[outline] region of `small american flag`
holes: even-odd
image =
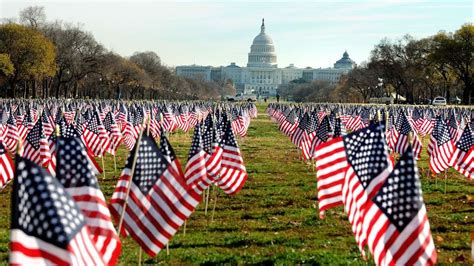
[[[160,150],[161,152],[168,161],[173,169],[182,176],[184,176],[181,165],[167,137],[164,131],[165,130],[161,130],[160,139]]]
[[[221,164],[220,178],[218,182],[218,186],[223,189],[226,194],[236,194],[243,186],[247,180],[248,176],[245,166],[232,129],[230,121],[226,119],[225,122],[223,145],[222,163]]]
[[[138,150],[135,171],[131,171],[136,145],[132,151],[112,196],[110,209],[115,219],[118,221],[124,208],[125,201],[127,201],[123,223],[122,234],[128,232],[131,236],[141,247],[147,253],[151,256],[155,256],[168,242],[184,222],[192,213],[200,201],[200,197],[186,182],[185,178],[175,171],[168,161],[160,151],[153,138],[143,134]],[[127,200],[126,193],[130,182],[130,192]]]
[[[374,260],[377,265],[435,265],[437,258],[437,254],[431,234],[430,227],[422,195],[421,184],[416,163],[412,149],[408,147],[401,157],[391,174],[386,179],[376,194],[367,202],[366,211],[364,219],[364,229],[367,233],[368,245],[371,252],[374,256]]]
[[[104,119],[103,123],[104,127],[107,132],[109,138],[109,144],[107,150],[110,154],[115,155],[118,148],[121,142],[123,137],[118,125],[113,117],[112,112],[108,112]]]
[[[320,218],[324,218],[326,210],[339,206],[343,204],[342,197],[342,186],[344,182],[345,173],[348,166],[342,137],[337,137],[323,144],[321,144],[315,153],[318,196]]]
[[[17,157],[16,162],[16,170],[12,192],[12,208],[10,238],[10,245],[9,264],[15,265],[104,265],[104,261],[90,238],[90,233],[80,209],[67,193],[59,181],[47,173],[44,169],[25,158]]]
[[[459,140],[454,147],[454,151],[450,165],[454,167],[458,171],[469,179],[474,180],[474,136],[472,130],[468,124],[464,129],[463,133],[461,135]]]
[[[11,152],[14,153],[16,148],[16,147],[19,137],[18,129],[16,123],[14,116],[11,113],[7,121],[7,133],[4,139],[6,148]]]
[[[43,131],[42,122],[38,121],[27,135],[24,145],[24,152],[23,156],[27,159],[31,160],[35,163],[47,168],[49,164],[51,159],[51,155],[48,141],[45,136]]]
[[[211,179],[216,179],[220,172],[221,168],[222,155],[223,151],[220,136],[217,131],[217,127],[214,126],[214,122],[212,118],[212,114],[209,114],[206,119],[204,123],[204,128],[203,141],[204,149],[209,156],[207,157],[206,166],[208,177]]]
[[[104,261],[107,265],[115,265],[121,250],[121,244],[118,236],[112,223],[111,216],[102,192],[99,187],[93,168],[89,161],[85,146],[80,138],[76,137],[59,137],[57,144],[57,173],[56,177],[78,206],[85,217],[85,221],[89,228],[91,238],[97,249],[103,257]]]
[[[401,112],[398,117],[394,135],[394,151],[400,154],[403,154],[410,144],[408,135],[411,133],[412,137],[412,148],[416,158],[419,160],[422,148],[422,143],[418,137],[417,133],[413,128],[406,116],[405,113]]]
[[[104,154],[108,147],[109,139],[107,132],[98,115],[97,111],[94,111],[92,116],[87,123],[87,125],[83,132],[83,137],[88,148],[92,151],[95,156],[100,156]]]
[[[343,138],[345,150],[347,155],[348,166],[344,180],[342,195],[345,210],[348,216],[357,243],[361,252],[364,256],[364,247],[367,243],[367,233],[362,229],[362,224],[365,214],[365,204],[378,190],[392,170],[393,166],[389,158],[388,151],[385,140],[384,127],[380,124],[372,124],[367,127],[352,133]]]
[[[14,173],[14,166],[13,162],[6,149],[4,145],[0,141],[0,191],[13,179]]]
[[[188,159],[185,170],[185,177],[187,184],[193,187],[200,194],[214,181],[208,178],[206,166],[207,157],[209,156],[204,150],[202,135],[202,124],[198,123],[195,127],[191,147],[189,153]]]
[[[439,116],[436,121],[430,140],[429,144],[428,149],[430,168],[433,173],[437,174],[449,168],[452,157],[454,150],[454,146],[452,141],[450,135],[448,128],[446,124],[443,120],[441,116]]]

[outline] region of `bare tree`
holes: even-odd
[[[30,6],[20,11],[19,18],[20,16],[20,23],[33,28],[38,29],[41,25],[45,23],[46,19],[46,15],[43,6]]]

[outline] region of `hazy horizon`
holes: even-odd
[[[154,51],[159,55],[163,63],[170,66],[197,64],[201,65],[224,66],[234,62],[241,66],[245,66],[253,38],[260,32],[261,19],[265,18],[266,31],[272,38],[276,48],[278,67],[285,67],[292,63],[299,67],[332,67],[333,63],[341,57],[343,52],[347,50],[351,58],[359,64],[363,61],[367,60],[373,47],[383,38],[397,39],[409,34],[417,38],[427,37],[443,30],[450,32],[459,28],[463,23],[473,22],[474,5],[469,1],[310,1],[274,2],[269,1],[251,2],[229,1],[181,1],[177,2],[165,1],[97,1],[12,1],[0,0],[0,18],[18,17],[19,11],[30,5],[44,6],[48,21],[61,20],[67,22],[81,24],[84,30],[92,33],[98,42],[103,44],[106,48],[124,56],[129,56],[138,51]]]

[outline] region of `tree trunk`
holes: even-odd
[[[474,86],[473,82],[469,77],[465,77],[463,80],[465,85],[463,92],[463,96],[462,103],[467,105],[471,104],[470,99],[472,97],[474,97]]]
[[[15,98],[16,94],[16,85],[17,81],[16,80],[12,80],[8,83],[10,84],[10,89],[7,94],[8,97]]]
[[[36,98],[36,88],[37,84],[35,79],[33,79],[32,82],[32,98]]]

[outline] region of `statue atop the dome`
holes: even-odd
[[[264,18],[262,18],[261,33],[265,33],[265,27],[264,22]]]

